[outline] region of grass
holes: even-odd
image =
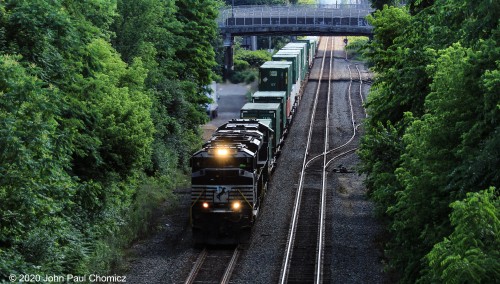
[[[157,223],[161,216],[173,211],[178,205],[178,201],[176,197],[173,193],[174,189],[179,187],[188,186],[188,178],[179,172],[176,172],[167,177],[144,178],[142,183],[138,186],[133,200],[128,209],[124,212],[123,223],[116,232],[111,232],[106,238],[99,240],[93,255],[89,258],[90,270],[102,273],[107,273],[114,272],[124,274],[128,267],[127,259],[125,257],[127,250],[132,244],[138,240],[146,238],[158,230]]]

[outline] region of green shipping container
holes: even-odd
[[[312,55],[311,53],[312,49],[311,46],[311,42],[309,40],[305,39],[301,40],[296,40],[292,43],[305,43],[306,45],[306,53],[308,64],[310,64],[312,59]]]
[[[297,42],[307,43],[307,50],[309,65],[310,66],[313,64],[316,50],[316,39],[307,37],[304,39],[294,41]]]
[[[303,78],[303,72],[304,68],[303,64],[304,64],[302,57],[302,53],[301,50],[297,49],[282,49],[278,51],[274,56],[290,55],[294,55],[297,56],[298,64],[297,68],[298,67],[300,79],[301,81]]]
[[[279,103],[280,105],[281,118],[280,119],[280,125],[281,129],[285,129],[287,126],[287,101],[286,92],[282,91],[272,92],[274,91],[258,91],[252,95],[252,99],[254,103]]]
[[[293,54],[293,52],[298,52],[300,53],[301,61],[300,67],[301,79],[302,81],[305,77],[305,75],[307,71],[307,64],[303,57],[304,56],[303,54],[305,53],[303,49],[292,47],[288,47],[290,48],[285,48],[279,51],[277,54]]]
[[[309,50],[308,47],[309,43],[307,42],[293,42],[286,44],[284,48],[302,48],[304,49],[304,53],[305,59],[308,60],[308,57],[306,56],[305,55],[307,55]]]
[[[274,135],[272,143],[273,152],[275,152],[278,146],[281,141],[282,130],[280,124],[280,119],[281,115],[280,110],[280,103],[247,103],[240,109],[240,117],[243,118],[269,119],[271,119],[272,123],[272,128],[274,132]]]
[[[294,102],[295,102],[296,96],[298,89],[294,89],[298,86],[295,84],[299,82],[292,82],[292,86],[290,90],[291,91],[287,91],[287,106],[286,111],[287,109],[286,116],[290,115],[290,112]],[[273,61],[271,62],[267,62],[267,65],[283,65],[288,66],[292,63],[289,61]]]
[[[300,60],[298,55],[292,54],[276,54],[272,56],[273,61],[287,61],[292,62],[292,64],[293,82],[297,82],[299,80],[300,70]]]
[[[308,40],[309,40],[312,46],[312,54],[313,60],[315,56],[318,48],[318,42],[319,38],[314,36],[310,36],[305,38]]]
[[[292,62],[282,62],[266,61],[259,69],[259,91],[287,91],[287,98],[290,97],[292,89],[293,82],[292,73]]]
[[[309,65],[309,63],[307,53],[307,44],[305,43],[288,43],[284,48],[283,46],[282,50],[298,49],[301,50],[301,55],[303,60],[302,79],[306,78],[305,77],[305,73],[307,73],[307,69]]]

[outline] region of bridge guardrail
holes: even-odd
[[[374,11],[369,5],[361,4],[336,4],[332,5],[303,5],[269,6],[264,5],[254,6],[235,6],[234,8],[228,7],[221,9],[218,21],[219,28],[243,26],[297,26],[301,25],[324,26],[350,26],[371,27],[366,20],[366,16]]]

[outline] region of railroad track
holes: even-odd
[[[322,58],[320,75],[314,101],[313,112],[309,128],[307,147],[303,163],[286,249],[279,281],[283,283],[320,283],[332,281],[330,269],[323,269],[324,263],[332,257],[332,252],[325,244],[326,196],[327,192],[327,177],[329,172],[336,171],[331,165],[339,158],[355,152],[359,136],[359,128],[361,120],[367,116],[363,109],[358,106],[363,104],[361,73],[357,65],[348,66],[350,75],[348,92],[348,96],[351,118],[352,136],[340,146],[329,149],[329,112],[333,67],[333,40],[327,38]],[[228,283],[239,254],[239,250],[209,249],[205,248],[200,253],[185,283]]]
[[[240,251],[237,247],[233,250],[229,249],[212,249],[204,248],[200,253],[194,265],[185,282],[185,284],[200,283],[219,283],[224,284],[228,283],[234,268],[240,252]]]
[[[326,41],[321,65],[320,78],[315,96],[313,110],[309,130],[307,144],[294,207],[284,259],[280,276],[280,283],[321,283],[324,276],[322,272],[323,263],[324,233],[324,226],[326,203],[326,192],[325,173],[326,156],[320,161],[310,161],[314,157],[319,157],[328,150],[329,111],[333,62],[333,47],[329,50],[328,46],[333,45],[333,38],[327,38]]]
[[[329,112],[333,67],[333,39],[330,52],[328,51],[329,41],[328,39],[322,59],[320,78],[316,92],[305,155],[290,226],[289,234],[280,276],[279,283],[316,283],[331,282],[330,269],[323,269],[324,264],[332,258],[332,253],[325,241],[326,202],[327,188],[327,174],[337,170],[330,165],[339,158],[355,152],[359,141],[359,128],[361,120],[367,116],[362,107],[364,100],[362,94],[362,82],[361,73],[357,65],[352,68],[348,65],[350,77],[348,91],[347,92],[351,117],[352,136],[340,146],[330,149],[328,140],[330,127],[329,122]],[[360,102],[352,102],[359,98]],[[328,58],[326,52],[330,53]]]
[[[349,72],[350,80],[348,88],[348,98],[351,118],[350,118],[352,133],[351,137],[346,142],[339,146],[331,149],[326,152],[328,162],[325,164],[328,169],[328,172],[341,172],[347,169],[332,166],[334,161],[342,157],[355,152],[358,148],[360,135],[360,131],[359,127],[362,125],[362,121],[367,115],[363,107],[364,103],[364,100],[362,92],[362,86],[363,82],[360,70],[357,64],[351,65],[351,64],[347,66]]]
[[[368,116],[363,106],[364,104],[364,100],[362,90],[362,86],[363,82],[361,72],[357,64],[349,64],[347,66],[349,73],[349,80],[344,79],[330,80],[330,83],[337,82],[348,81],[349,84],[347,93],[349,104],[350,119],[352,130],[352,135],[348,140],[341,145],[319,154],[310,159],[306,165],[307,168],[312,163],[326,154],[328,159],[327,166],[328,166],[335,160],[341,157],[354,152],[357,148],[358,142],[354,140],[360,137],[358,129],[361,125],[362,120]],[[360,102],[353,102],[359,98]],[[348,61],[346,51],[346,61]]]

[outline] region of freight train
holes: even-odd
[[[206,142],[200,150],[193,154],[190,160],[192,171],[191,182],[192,186],[191,195],[190,218],[194,244],[235,244],[248,242],[251,230],[257,216],[271,176],[296,110],[299,104],[303,86],[307,77],[307,73],[313,62],[318,44],[317,38],[311,37],[289,43],[272,57],[273,61],[265,62],[259,69],[259,91],[253,94],[252,101],[244,105],[240,111],[240,118],[229,121],[217,129],[210,140]]]

